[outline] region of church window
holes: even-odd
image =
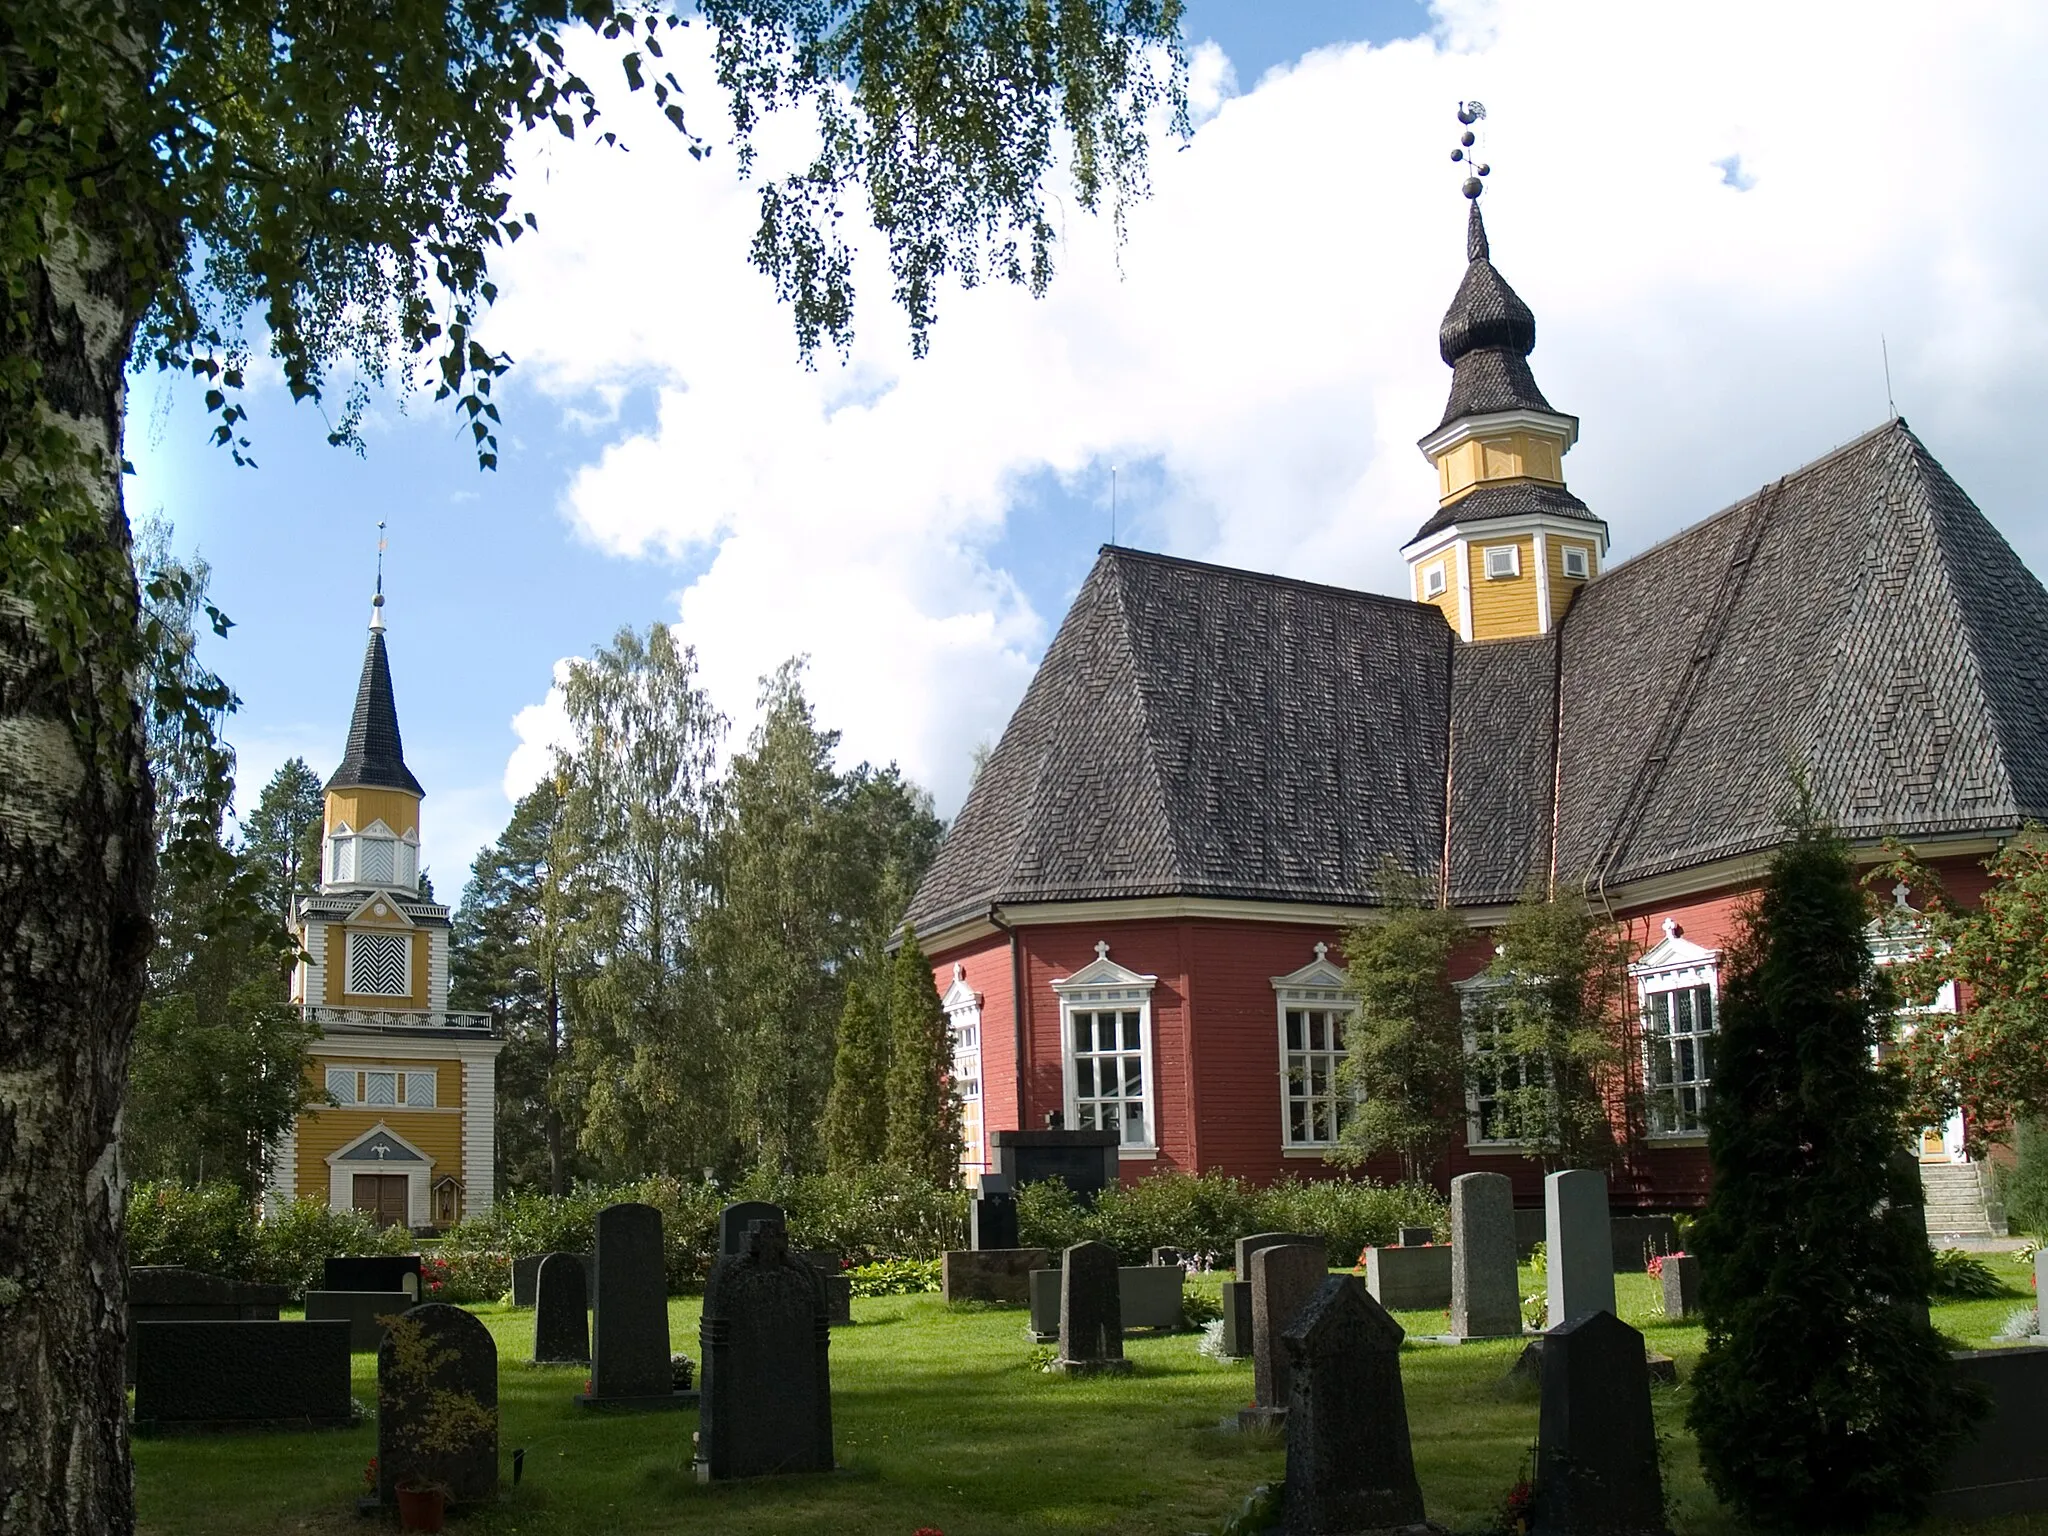
[[[1340,1083],[1340,1069],[1346,1056],[1342,1033],[1349,1009],[1334,1007],[1283,1007],[1281,1024],[1285,1103],[1284,1135],[1287,1146],[1325,1146],[1337,1143],[1357,1101],[1349,1087]]]
[[[1053,990],[1060,997],[1065,1095],[1065,1123],[1071,1128],[1115,1131],[1127,1155],[1149,1155],[1156,1143],[1156,1112],[1151,1065],[1151,993],[1157,977],[1138,974],[1109,959],[1107,941],[1096,944],[1096,960],[1069,977],[1053,980]]]
[[[1567,545],[1562,548],[1562,563],[1565,576],[1574,579],[1588,579],[1590,574],[1590,552],[1582,547]]]
[[[1486,578],[1492,580],[1512,578],[1519,575],[1519,546],[1510,544],[1485,547],[1484,552]]]
[[[410,972],[411,944],[409,934],[364,932],[348,934],[347,965],[347,993],[356,996],[408,997],[411,991]]]
[[[953,1090],[961,1105],[962,1166],[980,1167],[983,1128],[980,1023],[980,996],[966,985],[963,966],[956,965],[953,983],[942,1001],[947,1013],[952,1051]]]
[[[1525,1138],[1518,1134],[1516,1121],[1523,1112],[1526,1092],[1548,1086],[1543,1061],[1511,1051],[1506,1044],[1507,1024],[1488,1010],[1480,1009],[1468,1017],[1467,1038],[1472,1065],[1468,1091],[1469,1140],[1473,1144],[1519,1145]]]
[[[1712,1085],[1718,1014],[1718,952],[1703,948],[1684,938],[1676,922],[1665,922],[1665,938],[1630,969],[1637,983],[1642,1037],[1642,1066],[1650,1134],[1654,1137],[1703,1136]]]
[[[1423,590],[1426,598],[1434,598],[1443,595],[1447,588],[1447,575],[1443,562],[1439,561],[1426,569],[1423,578]]]

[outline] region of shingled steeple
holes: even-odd
[[[351,725],[342,762],[325,786],[328,791],[347,788],[375,788],[399,790],[420,798],[425,792],[405,763],[384,636],[382,611],[383,597],[380,591],[374,600],[373,615]]]
[[[1534,312],[1496,269],[1479,201],[1488,167],[1473,164],[1462,189],[1469,200],[1465,273],[1439,328],[1439,354],[1454,376],[1441,423],[1417,445],[1439,472],[1439,507],[1404,548],[1416,599],[1437,607],[1464,640],[1546,633],[1561,616],[1578,589],[1597,574],[1607,552],[1607,526],[1566,489],[1560,462],[1578,438],[1578,418],[1555,410],[1538,386],[1528,360],[1537,342]],[[1464,128],[1453,160],[1468,160],[1484,108],[1464,102],[1459,115]]]

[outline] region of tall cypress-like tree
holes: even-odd
[[[889,1007],[894,985],[893,967],[884,959],[883,963],[863,962],[849,980],[845,1005],[840,1018],[832,1084],[826,1105],[823,1133],[827,1166],[833,1173],[850,1174],[881,1164],[888,1154],[891,1023]]]
[[[1707,1349],[1695,1373],[1689,1416],[1710,1485],[1750,1523],[1796,1529],[1851,1528],[1924,1511],[1941,1465],[1971,1419],[1971,1404],[1925,1311],[1933,1276],[1930,1249],[1907,1207],[1919,1202],[1913,1167],[1898,1162],[1904,1084],[1873,1056],[1889,1026],[1890,1000],[1863,933],[1868,914],[1844,842],[1806,817],[1794,826],[1722,967],[1721,1037],[1709,1124],[1713,1192],[1691,1238],[1701,1262]]]
[[[949,1025],[927,960],[913,929],[907,927],[894,964],[890,1022],[891,1048],[888,1075],[887,1157],[892,1166],[947,1187],[958,1181],[961,1152],[961,1110],[952,1088],[952,1057]]]
[[[316,889],[321,877],[321,843],[324,814],[323,786],[302,757],[295,756],[282,764],[263,788],[256,806],[242,822],[244,852],[264,869],[268,905],[282,918],[289,918],[295,899]]]

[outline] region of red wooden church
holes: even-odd
[[[990,1130],[1037,1127],[1055,1110],[1069,1127],[1117,1129],[1126,1180],[1163,1169],[1319,1176],[1345,1104],[1335,1078],[1348,1006],[1336,950],[1345,925],[1371,913],[1387,860],[1428,880],[1473,924],[1468,975],[1491,956],[1487,931],[1532,886],[1581,889],[1637,942],[1631,1050],[1649,1108],[1613,1185],[1617,1204],[1683,1206],[1702,1193],[1721,947],[1781,828],[1796,763],[1825,815],[1873,858],[1884,835],[1903,835],[1965,901],[1983,888],[1982,859],[2026,821],[2048,818],[2048,592],[1899,418],[1635,557],[1607,568],[1607,526],[1565,487],[1561,466],[1578,421],[1548,404],[1530,372],[1534,316],[1494,267],[1475,200],[1464,277],[1439,334],[1454,379],[1444,419],[1419,444],[1440,471],[1440,504],[1407,546],[1411,594],[1399,599],[1111,547],[1102,550],[909,910],[952,1017],[971,1168],[985,1166]],[[1542,1170],[1498,1137],[1477,1094],[1449,1171],[1500,1170],[1534,1203]],[[1923,1137],[1923,1161],[1962,1164],[1959,1125]]]

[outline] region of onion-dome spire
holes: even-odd
[[[424,798],[424,790],[405,764],[386,647],[383,620],[384,597],[381,588],[381,565],[383,541],[380,536],[378,573],[367,645],[344,758],[324,788],[328,790],[363,787],[399,789]]]
[[[1467,230],[1467,269],[1439,330],[1440,356],[1455,371],[1450,397],[1438,430],[1461,417],[1510,410],[1554,411],[1535,382],[1526,360],[1537,342],[1534,313],[1494,267],[1478,197],[1484,185],[1476,174],[1467,178],[1463,188],[1470,201]],[[1469,129],[1460,138],[1467,143],[1474,137]],[[1474,166],[1481,176],[1491,167]],[[1453,158],[1465,157],[1463,144]]]

